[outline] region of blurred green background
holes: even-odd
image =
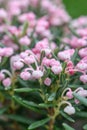
[[[65,4],[66,8],[70,15],[74,18],[78,17],[82,15],[87,15],[87,0],[63,0],[64,4]]]

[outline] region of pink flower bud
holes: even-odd
[[[8,18],[7,17],[7,12],[2,8],[0,8],[0,20]]]
[[[81,74],[80,79],[83,83],[87,83],[87,75],[82,75]]]
[[[52,66],[51,69],[54,74],[58,74],[61,73],[62,69],[62,67],[60,66]]]
[[[75,99],[75,103],[78,104],[81,102],[77,99]]]
[[[22,72],[20,75],[20,77],[24,80],[29,80],[31,76],[31,74],[30,73],[26,71],[27,72]]]
[[[82,59],[83,57],[87,56],[87,47],[85,48],[83,48],[79,50],[79,54]]]
[[[75,108],[71,106],[67,106],[64,108],[64,112],[68,114],[69,115],[71,115],[75,113]]]
[[[85,89],[78,91],[77,93],[81,96],[86,97],[87,95],[87,90],[83,90]]]
[[[22,45],[26,45],[24,46],[30,45],[31,41],[27,36],[22,37],[19,41],[19,43]]]
[[[73,93],[71,89],[66,93],[66,96],[70,99],[74,98],[73,97],[72,93]]]
[[[11,79],[9,78],[7,78],[2,81],[2,82],[5,87],[9,87],[11,84]]]
[[[4,48],[6,58],[7,57],[8,57],[12,55],[14,51],[13,50],[11,47],[7,47],[9,48]]]
[[[29,55],[25,52],[21,52],[20,55],[20,57],[24,59],[25,58]]]
[[[45,79],[44,82],[45,85],[50,86],[51,84],[51,79],[49,77]]]
[[[74,49],[67,49],[69,50],[62,51],[58,53],[58,57],[62,60],[66,60],[71,58],[71,55],[72,57],[75,51]]]
[[[5,77],[5,75],[4,74],[0,72],[0,81],[2,81]]]
[[[42,51],[44,50],[46,55],[47,56],[51,54],[51,49],[44,49]]]
[[[19,70],[22,68],[23,68],[24,64],[20,61],[15,61],[13,64],[14,69]]]
[[[0,56],[4,56],[5,52],[3,48],[0,48]]]
[[[42,77],[43,76],[43,72],[39,70],[36,70],[32,72],[32,76],[34,79],[38,79]]]
[[[31,56],[28,56],[24,58],[24,62],[29,65],[30,64],[34,63],[35,61],[35,59],[33,55],[29,55]]]

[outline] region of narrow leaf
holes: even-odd
[[[17,89],[14,89],[14,91],[19,93],[22,92],[31,92],[38,91],[38,89],[33,88],[35,89],[27,88],[21,88]]]
[[[73,93],[73,96],[80,101],[83,105],[87,106],[87,99],[83,97],[76,93]]]
[[[42,126],[48,122],[49,122],[50,118],[48,118],[38,121],[35,122],[31,124],[28,128],[28,130],[31,130],[36,128]]]
[[[49,96],[48,101],[53,101],[55,99],[56,93],[53,93]]]
[[[22,36],[24,36],[26,33],[28,26],[29,25],[27,21],[26,21],[23,26],[22,32]]]
[[[76,115],[83,118],[87,118],[87,112],[76,112]]]
[[[22,118],[22,116],[11,114],[13,115],[4,115],[6,118],[17,121],[21,123],[27,124],[31,124],[33,121],[29,119],[24,117],[24,115]]]
[[[75,129],[68,125],[69,124],[63,123],[63,128],[64,126],[65,130],[75,130]]]
[[[3,108],[5,107],[1,108],[0,109],[0,115],[4,113],[8,108],[7,107]]]
[[[75,61],[78,54],[78,51],[77,48],[74,54],[71,59],[73,63]]]
[[[33,111],[43,114],[45,114],[45,112],[41,110],[40,111],[37,107],[36,109],[36,104],[31,102],[26,101],[21,98],[17,96],[13,96],[13,98],[16,102],[25,107]]]
[[[71,122],[75,122],[72,118],[65,113],[61,111],[60,110],[61,115],[65,118]]]
[[[43,108],[54,107],[56,105],[52,104],[49,104],[41,103],[40,102],[39,107]]]

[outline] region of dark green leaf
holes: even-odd
[[[54,107],[56,105],[52,104],[48,104],[43,103],[39,104],[39,107],[43,108]]]
[[[43,112],[37,108],[36,109],[37,104],[23,100],[23,99],[17,96],[13,96],[13,98],[16,102],[25,107],[33,111],[44,114],[44,112]]]
[[[50,118],[48,118],[38,121],[35,122],[31,124],[28,128],[28,130],[36,129],[38,127],[42,126],[48,122],[49,122]]]
[[[55,99],[56,93],[53,93],[49,96],[48,101],[53,101]]]
[[[2,107],[4,108],[0,108],[0,115],[4,113],[8,108],[9,107]]]
[[[22,118],[22,116],[11,114],[13,115],[5,115],[6,118],[17,121],[21,123],[27,124],[31,124],[33,121],[29,119],[24,117],[24,115]]]
[[[83,118],[87,118],[87,112],[82,112],[84,111],[80,112],[76,112],[76,115]]]
[[[14,89],[15,92],[31,92],[38,91],[38,89],[33,88],[35,89],[27,88],[20,88],[18,89]]]
[[[24,81],[18,77],[18,79],[19,83],[25,87],[28,87],[29,86],[27,82]]]
[[[63,123],[63,128],[64,126],[65,130],[75,130],[75,129],[68,125],[69,124]]]
[[[76,49],[74,54],[71,59],[73,63],[75,61],[78,54],[78,50]]]
[[[75,122],[72,118],[62,111],[60,111],[61,115],[71,122]]]
[[[27,21],[26,21],[23,26],[22,32],[22,36],[24,36],[26,33],[28,26],[29,25]]]
[[[38,104],[34,103],[35,102],[23,100],[23,104],[24,102],[25,104],[30,106],[33,107],[39,107]]]

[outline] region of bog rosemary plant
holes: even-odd
[[[0,1],[0,18],[0,129],[3,130],[7,129],[12,130],[75,130],[74,125],[73,125],[76,121],[80,117],[84,119],[87,118],[87,63],[87,17],[81,17],[75,20],[72,20],[66,11],[62,2],[63,1],[57,0],[52,1],[50,0],[15,0],[10,0],[6,1]],[[87,130],[87,124],[84,124],[81,129]]]

